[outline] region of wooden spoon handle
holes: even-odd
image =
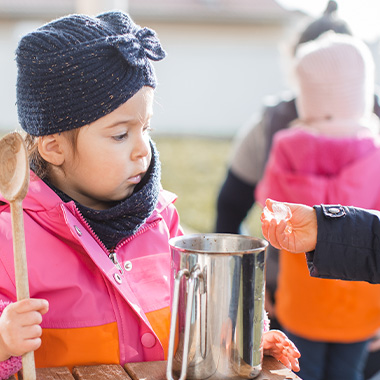
[[[28,277],[26,255],[25,241],[24,228],[23,217],[22,200],[16,200],[11,203],[11,216],[12,222],[13,244],[14,254],[15,274],[17,297],[18,300],[28,299],[30,297],[29,290]]]
[[[30,297],[29,290],[26,254],[24,228],[23,217],[22,200],[16,200],[10,203],[11,209],[12,228],[13,236],[14,261],[15,267],[15,274],[17,298],[19,300],[27,299]],[[34,356],[34,352],[32,351],[23,355],[22,359],[23,371],[23,380],[35,380],[36,378]]]
[[[31,351],[26,353],[22,356],[22,379],[25,380],[36,380],[36,373],[35,366],[34,353],[35,352]]]

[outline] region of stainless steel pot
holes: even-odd
[[[173,296],[167,372],[167,379],[172,380],[174,375],[181,379],[248,379],[256,377],[261,372],[262,353],[260,348],[263,328],[265,276],[265,256],[268,243],[264,240],[242,235],[222,234],[194,234],[170,239],[172,258],[172,282]]]

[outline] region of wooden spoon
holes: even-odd
[[[28,299],[30,297],[29,292],[24,229],[22,202],[27,193],[29,184],[29,167],[27,151],[25,143],[20,134],[13,132],[3,137],[0,141],[0,191],[4,198],[10,202],[12,226],[15,270],[16,291],[18,300]],[[24,380],[35,380],[36,376],[34,358],[34,351],[23,354],[22,360]]]

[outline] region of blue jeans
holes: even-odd
[[[300,371],[296,374],[304,380],[364,380],[363,373],[368,353],[367,348],[369,340],[348,344],[313,341],[304,339],[285,331],[290,340],[292,340],[299,350],[301,354],[300,363]]]

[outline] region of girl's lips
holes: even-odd
[[[141,180],[142,179],[142,175],[140,173],[139,175],[133,176],[128,179],[128,181],[134,184],[138,184]]]

